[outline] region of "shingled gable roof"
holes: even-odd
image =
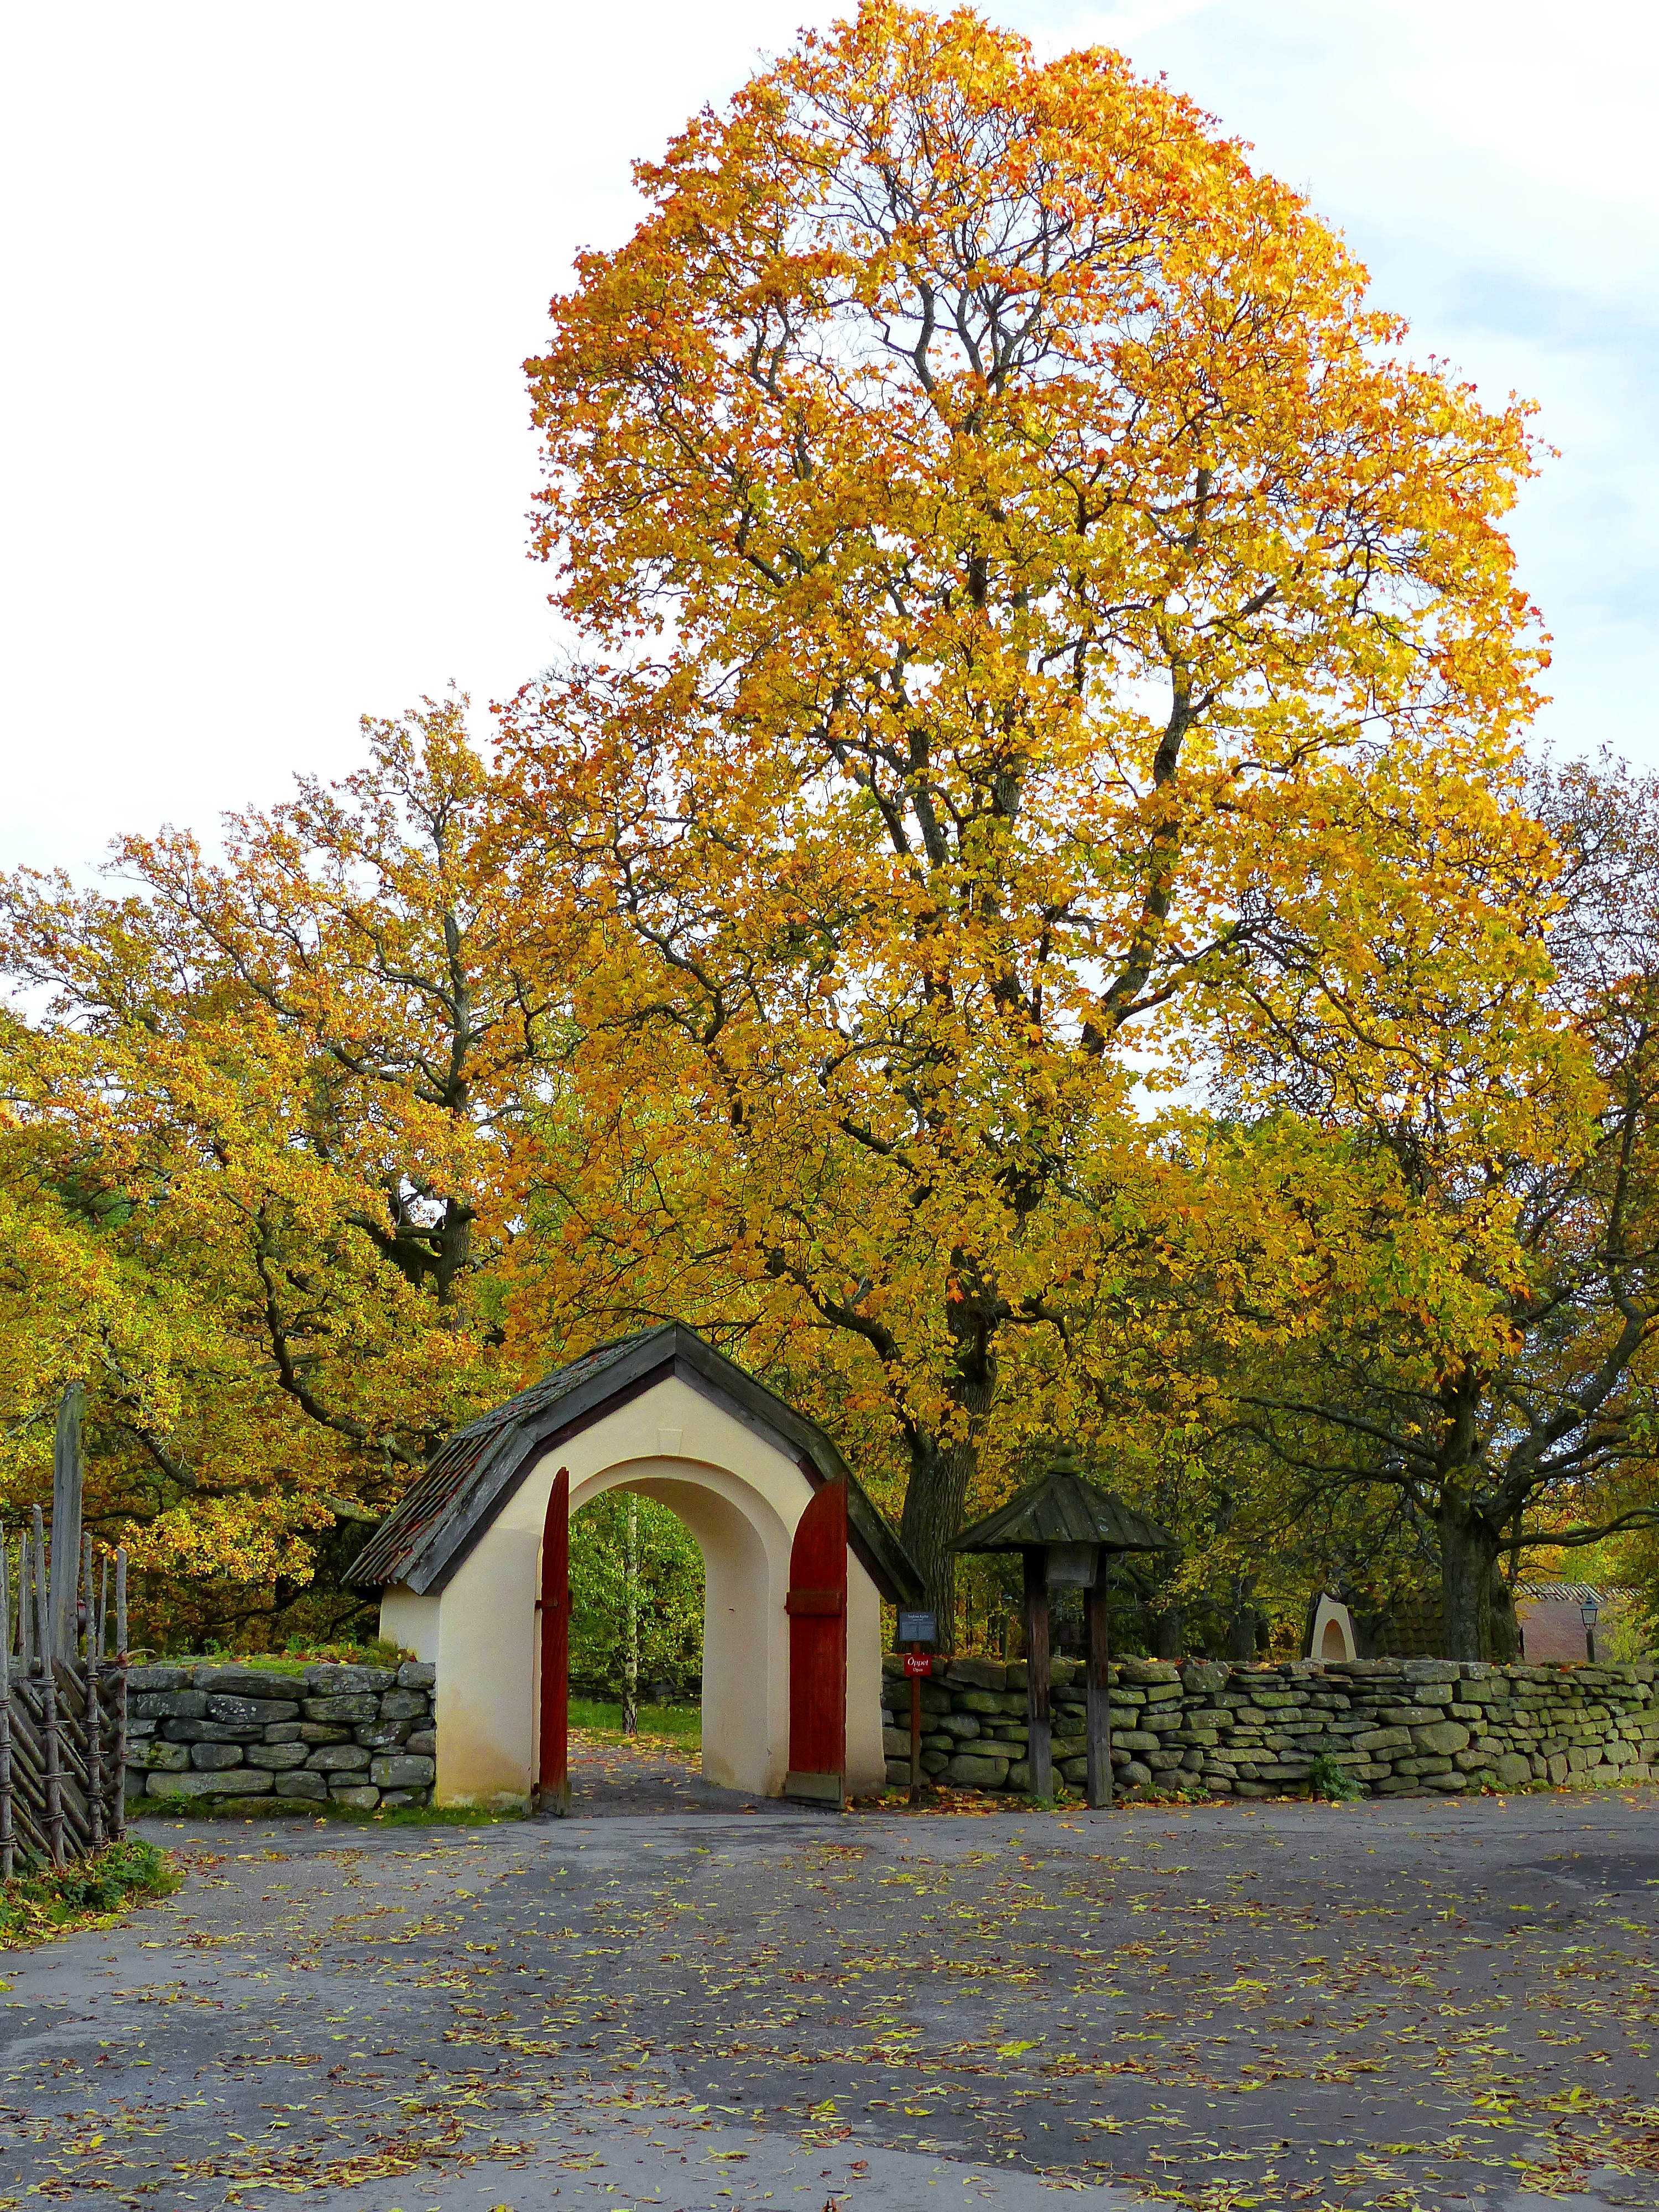
[[[995,1553],[1056,1545],[1097,1545],[1115,1552],[1177,1549],[1179,1540],[1160,1525],[1081,1474],[1069,1448],[1062,1447],[1050,1472],[1026,1486],[1009,1503],[959,1534],[946,1548],[957,1553]]]
[[[683,1324],[672,1323],[597,1347],[454,1433],[440,1449],[396,1510],[377,1530],[348,1572],[348,1581],[362,1588],[402,1583],[419,1595],[442,1588],[541,1455],[671,1376],[684,1381],[784,1450],[816,1488],[833,1480],[848,1484],[849,1541],[855,1555],[889,1602],[915,1605],[922,1595],[920,1577],[886,1520],[852,1474],[831,1439],[752,1376]]]

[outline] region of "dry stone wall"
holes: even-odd
[[[128,1679],[126,1802],[130,1811],[142,1810],[141,1800],[203,1800],[203,1810],[314,1810],[327,1802],[368,1810],[428,1802],[435,1772],[434,1667],[409,1662],[394,1669],[353,1664],[319,1664],[297,1673],[206,1662],[132,1666]]]
[[[1331,1762],[1369,1795],[1447,1793],[1578,1779],[1648,1781],[1659,1768],[1659,1664],[1498,1666],[1428,1659],[1287,1662],[1275,1667],[1128,1660],[1111,1667],[1114,1774],[1118,1787],[1264,1797],[1307,1789],[1316,1761]],[[1024,1664],[957,1658],[922,1684],[922,1775],[957,1787],[1019,1792],[1030,1785],[1026,1754],[1026,1671]],[[1052,1729],[1054,1771],[1070,1784],[1085,1781],[1085,1692],[1081,1664],[1059,1660],[1053,1666]],[[884,1732],[890,1784],[909,1782],[908,1687],[897,1657],[884,1661]]]
[[[1659,1664],[1497,1666],[1419,1658],[1252,1666],[1127,1660],[1112,1666],[1113,1760],[1118,1787],[1258,1797],[1306,1790],[1314,1773],[1342,1772],[1370,1796],[1454,1792],[1579,1779],[1646,1781],[1659,1776]],[[216,1810],[313,1810],[328,1802],[368,1810],[428,1803],[435,1775],[434,1668],[316,1665],[298,1672],[200,1662],[131,1668],[128,1687],[126,1803],[193,1799]],[[1018,1792],[1027,1789],[1024,1665],[957,1658],[921,1685],[923,1776],[963,1788]],[[1061,1659],[1053,1666],[1053,1755],[1056,1774],[1076,1786],[1086,1780],[1083,1668]],[[884,1731],[889,1783],[908,1782],[908,1687],[897,1657],[884,1661]]]

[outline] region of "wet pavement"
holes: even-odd
[[[1334,1806],[1267,1803],[1053,1814],[839,1814],[708,1798],[681,1754],[621,1759],[605,1750],[586,1759],[570,1820],[409,1829],[269,1820],[145,1824],[188,1863],[185,1889],[117,1928],[0,1960],[0,2210],[33,2196],[79,2203],[423,2212],[784,2205],[878,2212],[956,2200],[1020,2212],[1060,2192],[1107,2208],[1157,2200],[1205,2207],[1659,2205],[1658,1792],[1649,1789]]]
[[[574,1728],[569,1732],[573,1818],[659,1816],[692,1813],[791,1814],[799,1809],[777,1800],[716,1786],[702,1778],[699,1751],[667,1738],[642,1735],[630,1741]]]

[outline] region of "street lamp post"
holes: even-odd
[[[1595,1632],[1599,1616],[1599,1601],[1592,1596],[1581,1604],[1580,1612],[1585,1632],[1588,1662],[1594,1664],[1596,1660]]]

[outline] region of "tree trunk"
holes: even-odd
[[[1516,1663],[1522,1657],[1522,1637],[1511,1589],[1499,1566],[1495,1561],[1490,1578],[1490,1657],[1498,1663]]]
[[[1252,1663],[1256,1656],[1256,1635],[1257,1611],[1251,1601],[1255,1577],[1237,1578],[1234,1589],[1234,1607],[1228,1630],[1227,1656],[1237,1663]]]
[[[1184,1609],[1178,1603],[1152,1615],[1152,1656],[1159,1660],[1177,1661],[1184,1656]]]
[[[1491,1658],[1492,1645],[1491,1582],[1499,1547],[1498,1538],[1455,1486],[1443,1486],[1438,1529],[1442,1571],[1442,1649],[1444,1657],[1471,1662]]]
[[[638,1733],[637,1703],[640,1645],[639,1629],[639,1523],[637,1496],[631,1492],[628,1496],[624,1559],[624,1630],[623,1659],[622,1731],[629,1736]]]
[[[981,1297],[971,1296],[950,1304],[945,1319],[955,1347],[946,1389],[960,1422],[956,1440],[947,1444],[929,1431],[915,1427],[910,1432],[911,1476],[907,1488],[901,1527],[902,1540],[923,1580],[927,1606],[936,1613],[940,1651],[956,1649],[955,1560],[945,1547],[963,1526],[965,1502],[976,1466],[978,1431],[996,1395],[996,1363],[991,1349],[998,1314]],[[952,1264],[966,1270],[965,1256],[957,1252]]]
[[[932,1437],[912,1440],[912,1470],[905,1497],[901,1525],[902,1543],[923,1578],[926,1606],[936,1614],[940,1651],[955,1649],[955,1557],[945,1547],[963,1527],[965,1500],[975,1463],[975,1446],[967,1443],[941,1448]]]

